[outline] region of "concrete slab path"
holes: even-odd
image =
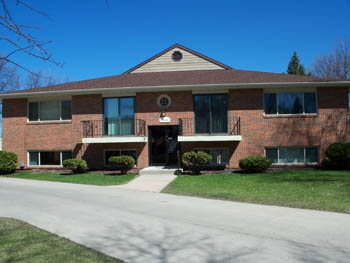
[[[177,169],[172,167],[164,167],[162,166],[156,167],[148,167],[143,169],[139,171],[139,176],[133,180],[126,184],[118,186],[110,186],[115,187],[129,189],[145,191],[156,192],[160,192],[173,181],[176,177]]]
[[[350,254],[350,214],[344,214],[279,207],[205,199],[118,188],[4,178],[0,178],[0,216],[17,218],[102,252],[129,262],[150,262],[154,263],[177,262],[310,262],[349,262]]]

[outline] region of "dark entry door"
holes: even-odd
[[[149,126],[149,141],[150,161],[150,165],[177,165],[177,156],[178,144],[177,140],[178,134],[178,126]]]

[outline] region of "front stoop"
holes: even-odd
[[[170,167],[162,167],[156,166],[158,167],[148,167],[143,169],[139,171],[139,176],[127,184],[118,186],[118,187],[123,188],[143,191],[160,192],[174,180],[178,171],[176,168]]]

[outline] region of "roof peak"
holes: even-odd
[[[176,71],[196,70],[211,69],[223,69],[225,70],[232,69],[231,67],[184,46],[180,44],[176,43],[175,44],[160,52],[125,72],[123,74],[137,73],[144,72],[153,72]],[[174,58],[174,53],[181,50],[180,54],[176,54],[180,56],[178,59]],[[175,51],[171,54],[168,53],[175,49]]]

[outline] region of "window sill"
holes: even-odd
[[[72,120],[55,120],[51,121],[27,121],[27,125],[37,125],[54,124],[71,124],[72,122]]]
[[[263,117],[264,118],[268,119],[271,118],[317,118],[318,116],[318,114],[314,113],[316,114],[266,114],[268,115],[264,114]]]

